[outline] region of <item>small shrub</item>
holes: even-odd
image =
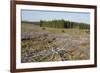
[[[53,40],[56,40],[56,38],[53,38]]]
[[[54,41],[50,41],[49,39],[48,43],[52,43]]]
[[[65,30],[62,30],[63,33],[65,33]]]
[[[42,30],[46,30],[46,28],[42,28]]]

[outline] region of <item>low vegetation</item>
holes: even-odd
[[[54,20],[52,21],[48,21],[32,22],[22,22],[21,29],[21,61],[22,63],[33,62],[42,62],[55,61],[59,61],[76,60],[86,60],[90,58],[89,52],[90,50],[90,46],[88,45],[90,45],[89,26],[90,28],[89,24],[73,22],[69,21],[59,20]]]

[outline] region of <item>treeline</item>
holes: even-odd
[[[90,25],[85,23],[72,22],[72,21],[59,20],[45,21],[41,20],[40,23],[40,27],[46,27],[59,28],[73,28],[86,29],[90,29]]]
[[[28,21],[21,21],[21,23],[28,24],[40,25],[40,22],[36,22]]]

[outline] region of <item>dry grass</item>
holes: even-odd
[[[90,46],[88,45],[90,45],[89,38],[89,33],[86,33],[90,30],[86,30],[72,29],[68,29],[60,28],[62,29],[57,28],[53,28],[41,27],[35,25],[29,24],[22,24],[21,31],[21,33],[25,33],[27,35],[28,33],[31,37],[32,38],[28,39],[21,40],[21,62],[25,63],[28,62],[36,62],[53,61],[59,61],[76,60],[84,60],[89,59],[90,56],[89,55]]]

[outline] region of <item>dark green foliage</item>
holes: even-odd
[[[59,28],[73,28],[86,29],[90,29],[90,25],[85,23],[81,23],[69,21],[62,20],[58,20],[46,21],[42,21],[41,19],[40,23],[40,27],[46,27]],[[63,31],[62,30],[62,32],[63,32]]]
[[[81,24],[79,27],[81,29],[90,29],[90,25],[82,23]]]
[[[64,20],[53,20],[51,21],[40,21],[40,26],[43,27],[48,27],[59,28],[63,28],[64,26]]]

